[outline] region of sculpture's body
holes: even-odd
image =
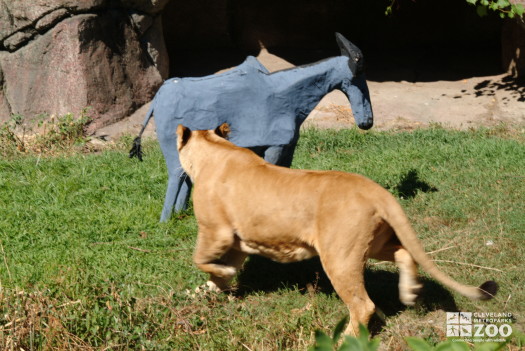
[[[362,67],[362,55],[359,49],[338,34],[337,39],[342,51],[342,55],[313,64],[276,72],[271,74],[253,57],[249,57],[241,65],[225,73],[199,78],[175,78],[167,80],[159,90],[153,101],[144,123],[143,130],[153,112],[157,126],[157,135],[167,164],[169,175],[168,187],[161,217],[162,222],[170,217],[173,207],[177,210],[183,209],[189,197],[191,185],[180,165],[176,144],[176,129],[180,123],[194,130],[206,130],[215,128],[225,122],[231,126],[230,140],[236,145],[251,148],[267,161],[284,166],[290,166],[299,134],[299,128],[309,114],[326,94],[336,89],[343,91],[349,98],[356,123],[361,129],[369,129],[373,123],[373,117],[368,90]]]

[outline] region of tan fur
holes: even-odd
[[[396,262],[400,270],[399,288],[401,301],[408,305],[414,304],[420,285],[417,280],[417,263],[437,280],[466,296],[477,299],[486,298],[486,293],[476,287],[462,285],[441,272],[425,253],[400,205],[390,193],[374,182],[360,175],[333,171],[294,170],[269,164],[250,151],[236,146],[219,136],[224,134],[225,125],[215,131],[192,131],[180,125],[177,130],[179,155],[183,167],[195,184],[193,199],[199,230],[194,260],[200,269],[210,274],[210,285],[219,290],[227,289],[230,281],[242,266],[247,254],[259,254],[280,262],[292,262],[319,255],[324,269],[340,297],[348,307],[351,321],[345,333],[357,334],[359,323],[367,324],[376,307],[365,290],[363,274],[366,260],[372,258]]]

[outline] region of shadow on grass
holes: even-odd
[[[273,292],[285,288],[295,287],[304,294],[314,288],[316,293],[331,294],[336,293],[323,269],[318,257],[297,263],[281,264],[259,256],[250,256],[238,277],[238,288],[235,293],[239,298],[258,292]],[[365,273],[365,287],[370,297],[377,307],[389,318],[408,308],[399,301],[398,274],[383,270],[366,268]],[[417,308],[426,311],[442,310],[449,311],[457,311],[457,307],[453,298],[449,291],[433,280],[423,277],[419,277],[424,286],[418,299]],[[369,325],[371,332],[377,334],[384,325],[384,321],[374,315]]]
[[[416,169],[411,169],[404,175],[403,175],[399,183],[394,188],[401,197],[406,198],[414,198],[419,190],[426,193],[431,192],[435,192],[439,190],[426,182],[421,180]]]

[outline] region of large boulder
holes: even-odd
[[[82,1],[56,0],[46,1],[13,0],[0,2],[0,121],[7,120],[11,114],[19,114],[29,119],[44,114],[64,114],[68,112],[77,113],[86,107],[90,108],[89,113],[94,119],[90,126],[91,130],[113,123],[126,116],[151,99],[160,84],[167,75],[167,60],[159,14],[167,0],[150,1],[128,0],[113,1],[103,0],[86,0]]]

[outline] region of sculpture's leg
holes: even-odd
[[[278,164],[281,158],[283,151],[284,147],[282,146],[270,146],[265,150],[264,155],[264,159],[268,162],[274,164]]]
[[[190,197],[192,187],[192,183],[189,177],[184,173],[181,180],[180,181],[180,188],[176,198],[175,205],[175,211],[178,212],[187,209]]]
[[[174,208],[176,212],[186,210],[190,195],[192,186],[191,180],[182,170],[176,174],[169,174],[168,185],[163,208],[161,215],[160,222],[166,222],[170,218]]]
[[[264,158],[265,156],[265,152],[267,148],[267,147],[262,146],[259,146],[255,147],[248,147],[248,149],[249,149],[258,155],[259,157]]]
[[[168,180],[168,184],[163,208],[160,219],[160,222],[166,222],[171,216],[172,211],[176,196],[178,188],[178,183],[179,179],[170,175]]]
[[[285,167],[291,167],[296,146],[297,146],[297,141],[296,141],[291,144],[284,146],[282,152],[280,159],[277,164],[277,165]]]
[[[293,157],[296,145],[296,141],[292,144],[288,145],[270,146],[265,148],[263,147],[253,147],[249,149],[253,151],[258,155],[263,158],[268,162],[277,165],[285,167],[290,167]]]
[[[268,148],[265,153],[265,160],[274,164],[285,167],[289,167],[291,166],[295,150],[299,137],[299,125],[297,128],[294,137],[288,145],[277,146],[273,146]],[[270,158],[272,161],[269,161]],[[273,160],[276,160],[275,163]]]
[[[190,196],[191,186],[191,182],[189,178],[185,173],[181,166],[177,149],[177,141],[175,132],[172,125],[157,125],[157,133],[160,145],[163,152],[167,167],[169,177],[168,178],[168,184],[163,209],[161,215],[160,221],[165,222],[170,218],[174,208],[176,211],[180,211],[186,208]]]

